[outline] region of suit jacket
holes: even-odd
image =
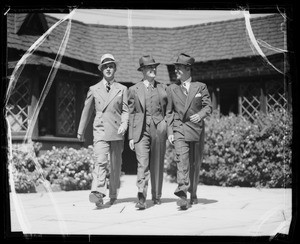
[[[167,110],[166,115],[168,127],[168,135],[172,135],[175,134],[175,141],[176,139],[176,131],[183,135],[186,141],[199,141],[201,132],[204,132],[204,123],[203,119],[211,114],[212,109],[210,96],[207,88],[205,84],[200,82],[194,81],[192,80],[189,90],[188,96],[186,98],[179,84],[172,84],[167,88],[168,98]],[[200,115],[201,121],[198,123],[194,123],[190,121],[190,116],[196,114],[196,113]]]
[[[127,129],[129,116],[128,111],[128,100],[127,87],[126,87],[115,81],[111,86],[111,89],[109,93],[106,92],[103,79],[95,85],[90,87],[86,98],[79,125],[78,132],[79,134],[83,134],[90,119],[90,118],[94,111],[96,112],[95,117],[93,124],[93,130],[94,142],[101,140],[110,141],[121,140],[125,139],[123,135],[117,133],[119,127],[122,125]]]
[[[129,116],[129,129],[128,138],[129,140],[134,139],[135,143],[139,141],[142,135],[142,131],[144,122],[146,115],[146,111],[145,107],[146,101],[145,86],[142,80],[129,88],[128,96]],[[155,85],[156,85],[159,98],[157,101],[153,101],[161,108],[157,112],[153,117],[157,116],[155,121],[159,122],[164,119],[165,119],[167,100],[166,85],[160,83],[155,80]]]

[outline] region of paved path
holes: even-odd
[[[151,187],[147,188],[149,195],[147,200],[148,208],[144,210],[137,210],[135,206],[137,190],[135,184],[136,176],[125,175],[121,178],[122,184],[116,204],[112,206],[108,205],[109,198],[105,198],[103,209],[98,209],[88,201],[89,191],[55,192],[51,193],[43,192],[27,194],[20,194],[10,195],[11,209],[11,223],[12,231],[23,231],[23,233],[40,234],[64,234],[69,235],[73,234],[104,235],[157,235],[220,236],[273,236],[277,233],[288,234],[291,219],[292,193],[291,189],[265,189],[230,187],[222,187],[199,185],[197,193],[200,203],[185,211],[179,209],[176,204],[177,197],[173,194],[176,187],[175,183],[164,182],[162,204],[153,206],[151,199]]]

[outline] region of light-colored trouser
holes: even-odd
[[[118,190],[120,186],[120,181],[122,161],[122,154],[124,146],[124,140],[119,140],[117,141],[97,141],[94,145],[94,153],[96,159],[93,172],[93,179],[92,184],[91,191],[97,191],[105,195],[106,195],[107,185],[106,179],[107,173],[107,167],[109,162],[110,164],[109,191],[109,198],[117,198]]]

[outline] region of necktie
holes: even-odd
[[[147,89],[148,91],[152,91],[153,89],[153,87],[151,83],[148,83]]]
[[[188,95],[188,90],[185,83],[182,84],[183,91],[186,96]]]
[[[110,88],[111,90],[110,84],[108,81],[106,84],[106,89],[109,94]]]

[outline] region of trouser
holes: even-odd
[[[193,141],[189,142],[184,140],[184,137],[178,137],[174,143],[177,160],[177,183],[178,185],[174,193],[175,195],[180,197],[183,196],[187,197],[187,192],[190,192],[192,198],[197,198],[197,188],[199,181],[199,176],[201,164],[203,159],[204,143],[204,135],[203,131],[200,135],[200,141]]]
[[[97,191],[105,195],[106,195],[107,185],[106,177],[107,175],[107,168],[109,162],[110,164],[109,190],[109,198],[117,198],[118,190],[120,186],[120,181],[122,161],[122,154],[124,146],[124,140],[112,141],[105,141],[101,140],[103,141],[98,141],[94,143],[94,153],[96,158],[94,167],[92,175],[93,177],[91,191]]]
[[[164,161],[166,146],[166,122],[163,120],[155,126],[152,120],[148,125],[147,122],[141,138],[135,145],[135,151],[138,164],[137,173],[137,181],[138,193],[142,193],[145,199],[147,198],[147,191],[149,178],[151,178],[152,199],[157,199],[161,198],[162,192],[163,177]]]

